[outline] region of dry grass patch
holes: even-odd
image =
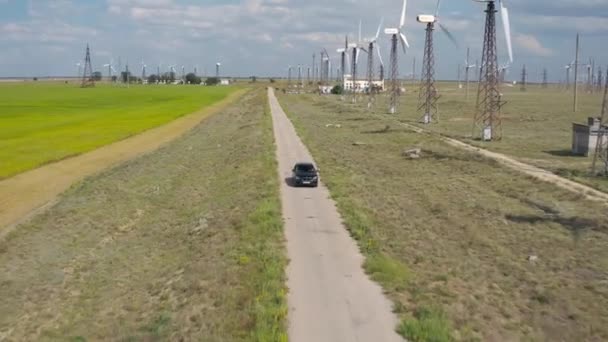
[[[368,258],[366,268],[373,278],[380,281],[395,303],[395,308],[405,322],[397,329],[412,341],[439,341],[452,340],[475,341],[536,340],[600,341],[608,338],[608,220],[601,205],[509,170],[488,159],[450,147],[436,137],[398,129],[394,117],[370,115],[360,108],[328,97],[280,95],[280,99],[302,137],[323,170],[324,178],[349,228]],[[402,156],[403,151],[413,147],[421,148],[421,159],[410,159]],[[327,123],[341,124],[341,128],[326,128]]]

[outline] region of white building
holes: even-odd
[[[228,79],[221,79],[220,81],[220,85],[225,86],[230,85],[230,80]]]
[[[344,85],[345,91],[350,92],[354,91],[360,93],[367,93],[370,86],[368,80],[364,79],[359,79],[353,82],[351,75],[345,73],[344,78]],[[381,92],[385,90],[385,84],[384,80],[376,80],[372,82],[373,86],[379,89]],[[366,78],[363,75],[362,78]]]

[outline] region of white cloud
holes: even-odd
[[[515,44],[530,53],[536,56],[544,57],[548,57],[553,55],[554,53],[551,49],[544,47],[536,37],[531,35],[521,34],[517,34],[514,38]]]

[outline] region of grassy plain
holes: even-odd
[[[608,283],[605,278],[608,267],[608,220],[601,205],[502,167],[495,162],[447,145],[436,136],[415,133],[395,125],[395,118],[387,115],[370,116],[363,108],[330,97],[280,94],[280,100],[322,169],[324,181],[328,186],[349,229],[367,256],[365,268],[372,277],[381,283],[395,303],[395,309],[404,320],[398,331],[411,341],[599,341],[608,339]],[[421,160],[409,160],[402,156],[402,150],[417,146],[423,149]],[[325,126],[340,123],[341,128]],[[547,153],[547,158],[559,157]]]
[[[73,84],[28,82],[24,83],[0,84],[0,165],[0,179],[5,178],[41,165],[92,150],[163,124],[216,102],[226,97],[236,87],[159,86],[133,86],[129,88],[98,84],[96,88],[82,89]]]
[[[572,129],[572,122],[587,123],[587,117],[600,116],[602,95],[599,91],[591,94],[585,92],[584,86],[579,88],[579,102],[577,114],[573,112],[573,91],[559,88],[555,84],[545,90],[539,85],[528,85],[525,92],[520,91],[520,86],[511,87],[503,86],[501,90],[506,104],[503,108],[503,140],[489,143],[471,139],[477,91],[477,83],[470,83],[470,100],[466,101],[464,90],[458,90],[456,82],[440,82],[437,87],[441,96],[438,102],[440,113],[440,123],[425,126],[419,123],[421,115],[417,110],[418,104],[418,85],[406,85],[408,93],[401,99],[401,106],[395,118],[409,123],[465,141],[476,146],[515,157],[521,161],[546,169],[563,176],[592,186],[608,193],[608,178],[589,177],[592,158],[571,155]],[[387,97],[380,96],[378,108],[379,113],[386,113]],[[362,108],[368,102],[364,99],[360,104]]]
[[[0,340],[31,341],[67,340],[82,341],[286,341],[285,319],[287,312],[284,283],[285,258],[277,177],[266,177],[268,170],[276,170],[271,118],[268,111],[265,90],[252,90],[236,103],[208,119],[184,136],[156,151],[98,175],[72,187],[53,208],[16,229],[0,245]]]

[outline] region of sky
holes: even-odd
[[[241,77],[256,76],[286,76],[288,65],[311,65],[312,55],[326,48],[338,65],[337,48],[343,46],[344,35],[356,40],[359,20],[363,21],[363,38],[373,37],[382,17],[387,27],[397,26],[402,0],[359,1],[355,0],[0,0],[0,77],[74,76],[79,72],[76,64],[84,59],[86,44],[90,44],[94,70],[108,74],[103,65],[112,62],[118,67],[119,61],[123,69],[128,62],[133,73],[140,73],[142,62],[147,64],[148,73],[155,72],[159,64],[164,72],[170,64],[191,71],[197,66],[200,73],[213,74],[216,62],[222,62],[222,74]],[[548,69],[550,81],[557,82],[565,78],[565,65],[573,60],[576,32],[581,33],[581,63],[594,58],[597,64],[608,65],[608,0],[504,0],[510,12],[515,59],[508,78],[518,80],[523,64],[527,65],[531,81],[540,79],[543,67]],[[437,79],[457,79],[458,64],[464,64],[467,46],[471,49],[471,60],[480,59],[483,39],[484,5],[469,0],[443,0],[439,20],[451,31],[460,44],[458,49],[438,30],[434,33]],[[411,74],[413,57],[418,60],[418,74],[424,45],[424,25],[416,22],[416,14],[433,14],[436,0],[409,0],[405,28],[411,47],[405,55],[400,53],[400,75]],[[508,60],[502,25],[498,22],[498,47],[500,64]],[[380,45],[384,60],[388,63],[388,36],[382,35]]]

